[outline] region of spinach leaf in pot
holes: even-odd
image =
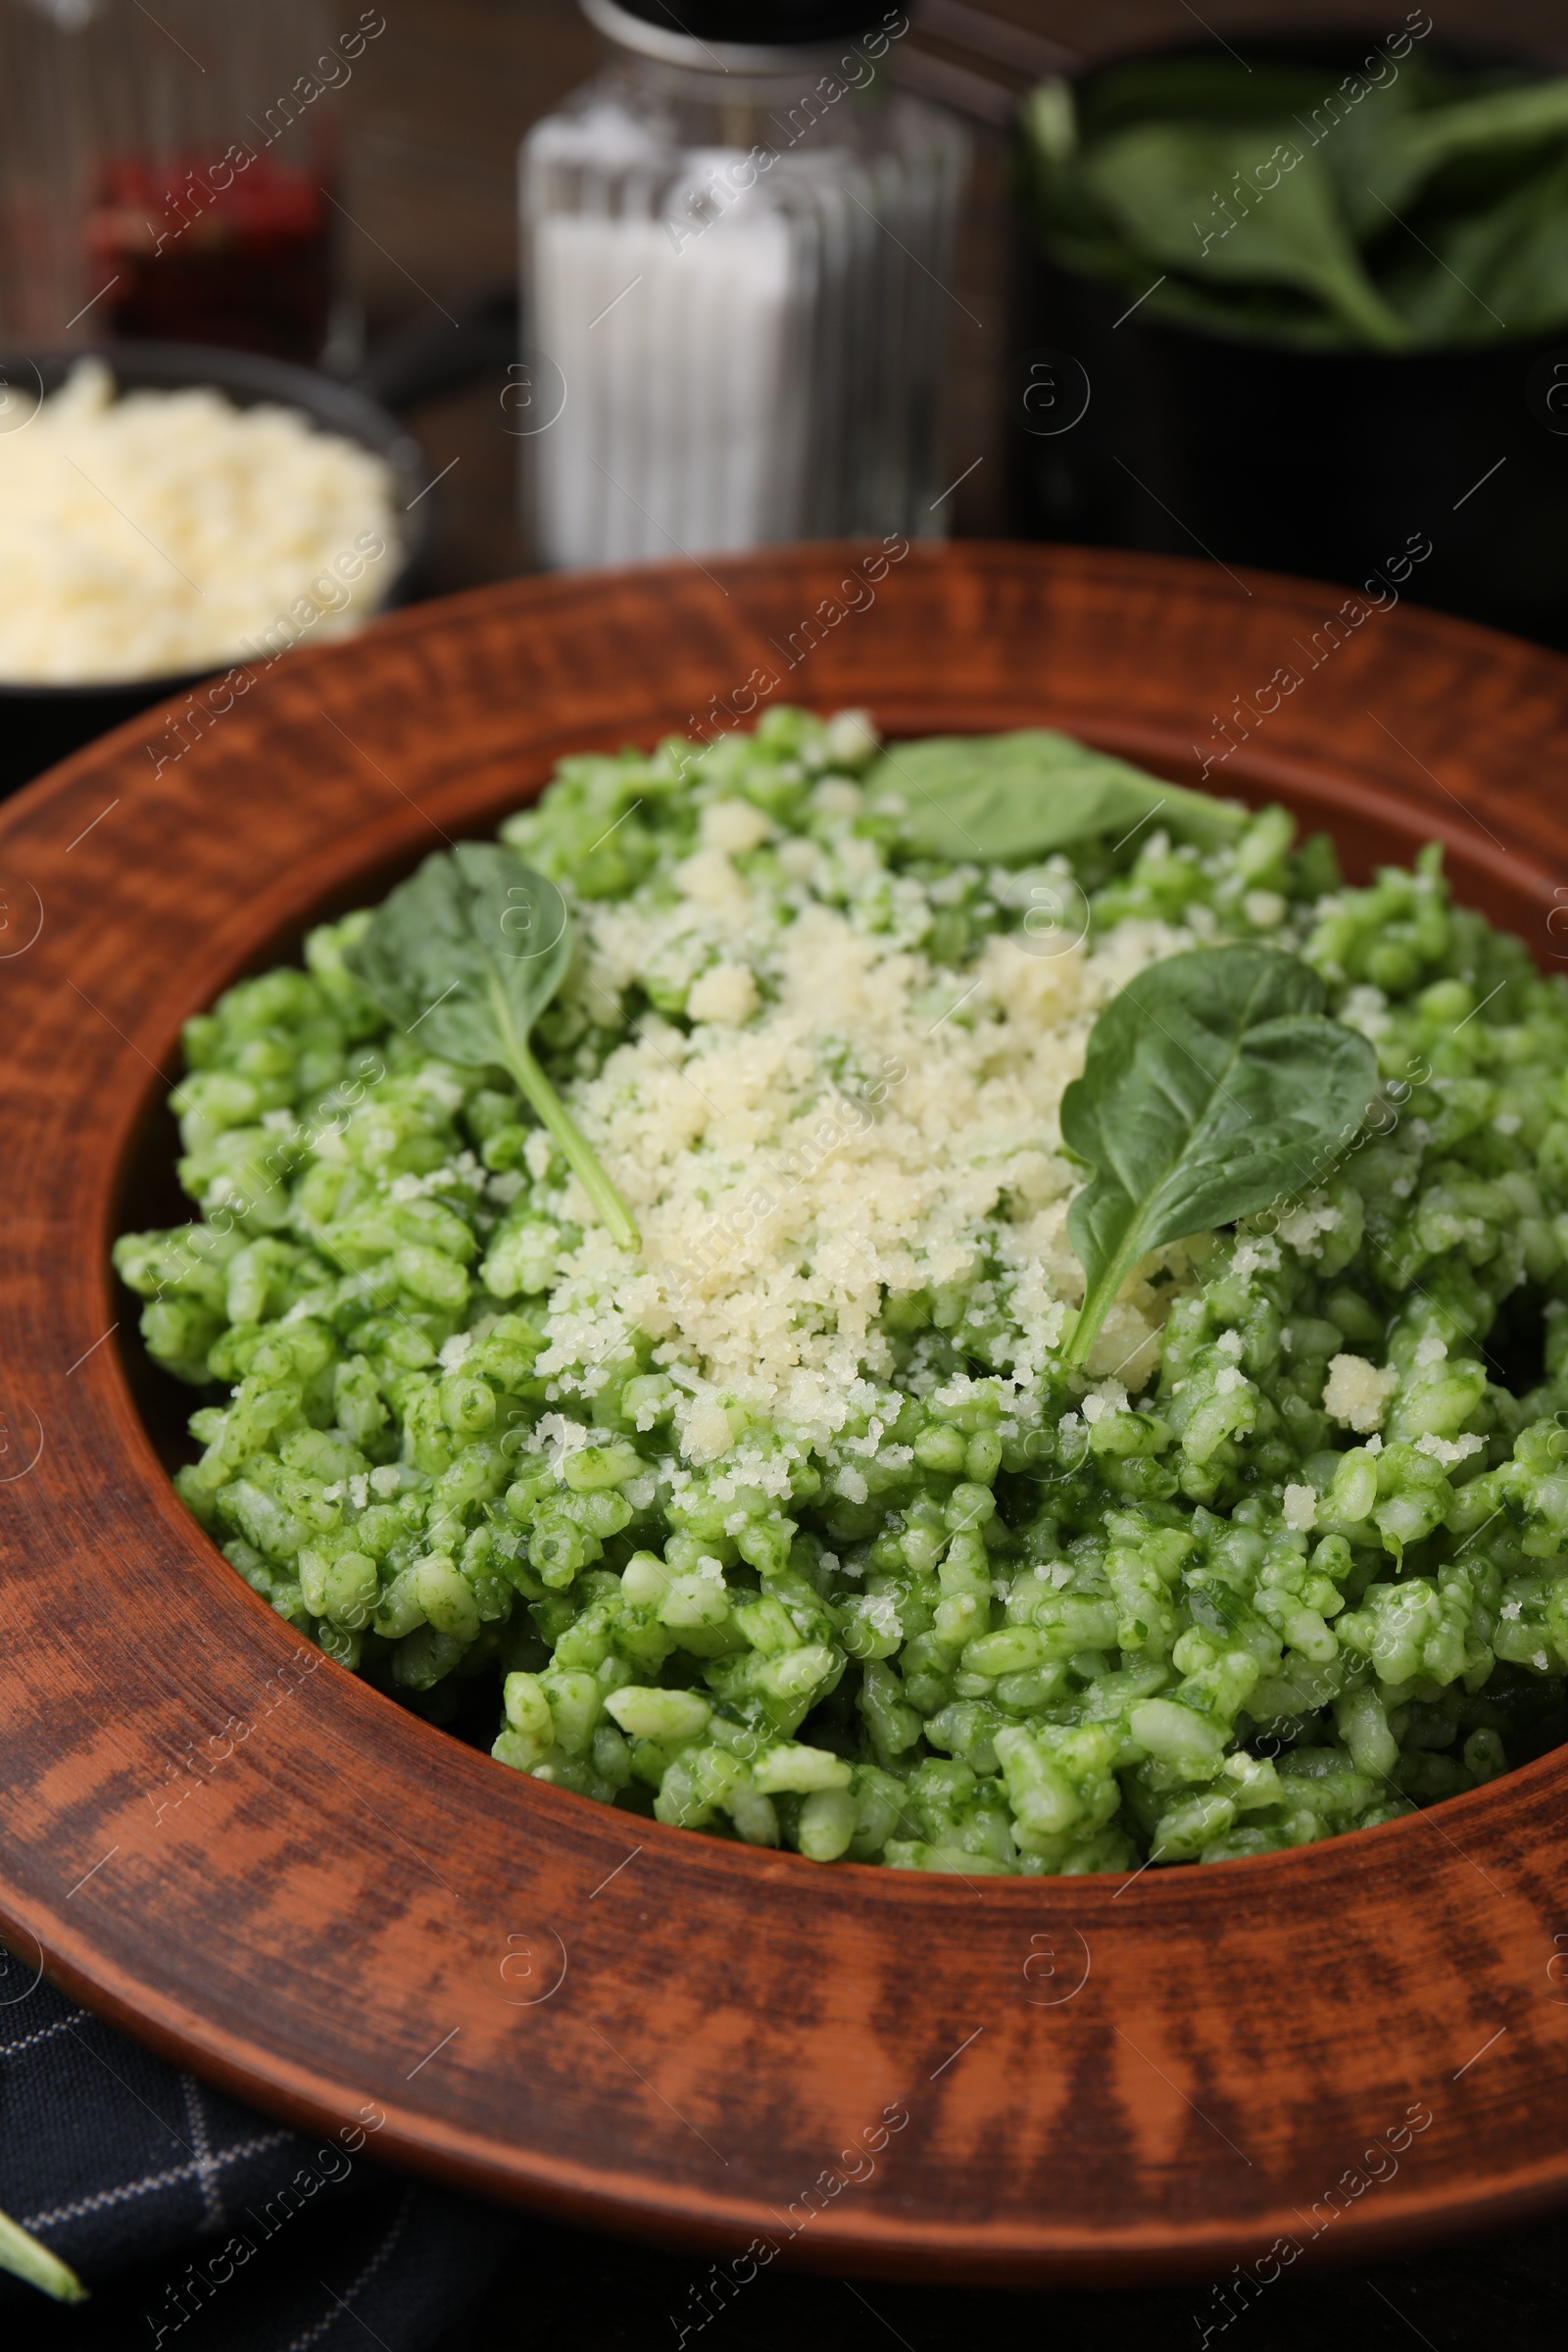
[[[1517,334],[1547,331],[1568,315],[1568,155],[1559,155],[1486,211],[1432,224],[1423,247],[1412,246],[1389,271],[1390,292],[1418,334],[1427,339],[1473,340],[1499,318]]]
[[[1023,101],[1014,180],[1045,248],[1063,269],[1124,288],[1146,323],[1164,318],[1215,332],[1313,349],[1408,350],[1474,343],[1548,329],[1568,318],[1568,274],[1562,262],[1568,203],[1558,167],[1568,126],[1568,76],[1510,79],[1411,51],[1409,35],[1396,59],[1393,42],[1352,74],[1255,58],[1152,58],[1096,70],[1077,87],[1054,77]]]
[[[1475,152],[1554,154],[1568,128],[1568,80],[1567,76],[1504,89],[1494,89],[1402,121],[1395,125],[1390,142],[1398,166],[1408,174],[1402,193],[1407,195],[1422,176]]]
[[[493,844],[464,843],[432,856],[385,901],[346,959],[383,1009],[406,1033],[419,1032],[430,1051],[463,1064],[496,1065],[507,1071],[561,1150],[615,1242],[627,1250],[639,1248],[638,1230],[607,1174],[528,1047],[531,1030],[562,985],[573,954],[569,912],[558,888],[509,849]]]
[[[1090,189],[1134,244],[1162,266],[1227,281],[1281,284],[1317,298],[1354,334],[1379,347],[1399,347],[1409,332],[1370,280],[1338,210],[1335,180],[1304,139],[1283,124],[1271,158],[1264,147],[1268,128],[1149,123],[1104,140],[1085,162],[1083,174]],[[1235,214],[1216,203],[1216,191],[1233,189],[1267,161],[1276,175],[1261,191],[1247,179],[1248,195],[1233,195]]]
[[[1353,1138],[1373,1098],[1377,1060],[1365,1037],[1323,1014],[1324,986],[1308,965],[1275,949],[1239,945],[1182,953],[1146,968],[1100,1015],[1091,1033],[1083,1074],[1063,1094],[1059,1125],[1066,1149],[1096,1171],[1068,1209],[1068,1237],[1086,1274],[1086,1296],[1065,1358],[1081,1365],[1120,1287],[1139,1258],[1164,1242],[1232,1222],[1320,1176]]]
[[[1175,836],[1209,850],[1233,842],[1245,828],[1248,812],[1232,804],[1162,781],[1119,760],[1052,730],[1025,729],[1001,735],[933,737],[884,753],[865,780],[869,798],[892,794],[904,803],[904,843],[918,855],[956,860],[1023,860],[1101,834],[1125,835],[1155,816]]]

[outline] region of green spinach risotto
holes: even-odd
[[[1561,1739],[1568,1593],[1568,985],[1447,895],[1437,851],[1348,889],[1328,844],[1041,731],[881,747],[863,717],[776,710],[749,736],[571,760],[494,843],[439,852],[386,903],[312,932],[304,964],[241,982],[186,1025],[179,1175],[198,1221],[118,1243],[153,1359],[205,1393],[178,1491],[240,1576],[334,1659],[537,1779],[671,1823],[807,1855],[974,1875],[1076,1873],[1251,1855],[1376,1823],[1487,1781]]]

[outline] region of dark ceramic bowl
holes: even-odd
[[[199,384],[215,386],[240,408],[274,402],[301,411],[318,426],[357,442],[386,460],[393,471],[398,506],[405,511],[426,482],[418,445],[392,414],[359,391],[320,373],[273,359],[236,350],[191,345],[128,342],[99,346],[95,352],[0,352],[5,379],[20,390],[52,392],[81,356],[99,356],[111,368],[121,390],[176,390]],[[192,687],[211,668],[153,677],[79,684],[0,683],[0,794],[8,792],[124,720]],[[415,508],[403,520],[403,547],[380,609],[409,602],[429,532],[429,508]]]
[[[1148,314],[1125,289],[1064,270],[1027,244],[1018,287],[1020,346],[1078,364],[1055,370],[1063,397],[1054,411],[1024,414],[1025,373],[1016,371],[1008,406],[1013,527],[1025,537],[1177,553],[1342,582],[1387,603],[1391,561],[1397,575],[1411,542],[1431,550],[1402,572],[1403,597],[1557,646],[1568,645],[1568,417],[1545,408],[1557,361],[1568,383],[1568,323],[1551,332],[1392,356],[1362,350],[1319,352],[1223,334]],[[1348,73],[1376,47],[1376,39],[1270,36],[1246,44],[1249,59],[1301,61]],[[1447,47],[1440,62],[1533,69],[1529,60]],[[1077,77],[1090,85],[1102,64]]]

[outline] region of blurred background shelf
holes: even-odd
[[[516,138],[594,70],[597,46],[573,0],[403,0],[388,35],[365,53],[352,83],[339,95],[345,157],[341,260],[347,285],[363,306],[368,341],[420,324],[447,331],[514,277]],[[972,468],[953,495],[951,527],[957,536],[1003,535],[1010,528],[1004,439],[1002,368],[1015,338],[1008,317],[1012,236],[1003,172],[1005,93],[1023,91],[1056,45],[1094,59],[1130,47],[1185,42],[1211,26],[1219,39],[1339,27],[1361,31],[1379,16],[1366,0],[1241,0],[1203,8],[1201,24],[1176,0],[986,0],[987,28],[974,26],[976,11],[942,0],[907,43],[898,69],[923,95],[959,97],[980,108],[988,90],[1001,95],[992,123],[972,119],[977,154],[951,294],[956,366],[946,426],[950,480]],[[404,412],[441,480],[427,588],[442,593],[535,567],[515,503],[517,449],[501,403],[506,362],[499,360],[479,381],[416,402]],[[1568,67],[1568,11],[1559,0],[1446,0],[1438,17],[1443,36],[1534,51],[1546,61]],[[1386,11],[1393,29],[1405,11]]]
[[[575,0],[404,0],[355,61],[350,78],[322,95],[312,117],[332,149],[337,210],[332,221],[343,323],[333,336],[332,361],[346,376],[369,353],[365,388],[399,412],[426,452],[430,540],[418,586],[436,595],[537,568],[530,526],[517,508],[520,441],[503,398],[515,335],[518,138],[595,72],[601,49]],[[951,333],[951,367],[943,418],[942,519],[956,536],[1004,536],[1022,527],[1007,417],[1008,359],[1041,338],[1019,298],[1029,265],[1006,184],[1008,126],[1016,101],[1043,74],[1137,48],[1365,31],[1381,20],[1368,0],[1219,0],[1200,11],[1167,0],[926,0],[915,28],[888,51],[893,77],[917,93],[961,107],[974,142],[974,169],[961,219],[957,258],[941,302]],[[1547,68],[1568,66],[1568,9],[1561,0],[1446,0],[1435,21],[1438,40],[1532,55]],[[69,338],[87,347],[96,326],[91,309]],[[1402,8],[1389,11],[1390,31],[1405,19]]]

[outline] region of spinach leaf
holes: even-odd
[[[601,1164],[532,1054],[528,1041],[535,1023],[559,991],[572,957],[569,910],[555,884],[527,866],[514,851],[495,844],[460,843],[449,853],[435,853],[379,906],[368,930],[344,956],[390,1018],[409,1035],[417,1032],[430,1051],[461,1063],[495,1065],[506,1070],[558,1144],[615,1242],[627,1250],[639,1248],[638,1230]]]
[[[1516,333],[1547,330],[1568,315],[1568,156],[1558,156],[1484,212],[1427,227],[1421,247],[1412,243],[1396,271],[1390,271],[1390,294],[1421,339],[1453,343],[1491,340],[1500,331],[1499,321]]]
[[[1392,232],[1441,172],[1442,189],[1433,188],[1437,217],[1418,233],[1434,246],[1433,227],[1451,226],[1506,241],[1508,205],[1518,181],[1556,160],[1568,122],[1568,77],[1508,88],[1420,110],[1396,103],[1404,84],[1378,93],[1376,116],[1368,105],[1337,126],[1323,152],[1341,181],[1341,198],[1357,240],[1369,243]]]
[[[1407,329],[1368,276],[1340,211],[1334,177],[1300,132],[1286,122],[1274,146],[1275,182],[1258,188],[1251,177],[1270,158],[1268,128],[1211,123],[1148,123],[1114,135],[1101,143],[1083,165],[1084,179],[1098,200],[1155,265],[1224,281],[1284,284],[1320,299],[1353,330],[1373,344],[1395,348],[1408,340]]]
[[[1323,1015],[1324,986],[1307,964],[1275,949],[1239,945],[1184,952],[1147,968],[1101,1012],[1090,1035],[1084,1072],[1063,1093],[1059,1126],[1066,1149],[1097,1171],[1068,1209],[1068,1239],[1086,1273],[1086,1298],[1064,1360],[1081,1365],[1122,1283],[1144,1253],[1165,1242],[1233,1221],[1320,1176],[1353,1137],[1373,1099],[1376,1057],[1362,1035]]]
[[[30,2233],[0,2211],[0,2269],[35,2287],[56,2301],[74,2304],[87,2299],[89,2291],[74,2271]]]
[[[1098,834],[1125,834],[1152,818],[1179,836],[1209,849],[1237,839],[1248,821],[1244,808],[1167,782],[1053,730],[1025,729],[1001,735],[935,737],[892,749],[876,763],[867,779],[868,794],[893,793],[903,800],[905,844],[919,855],[956,860],[1007,861],[1031,858]]]
[[[1013,167],[1022,195],[1042,208],[1059,229],[1092,240],[1104,240],[1110,233],[1110,223],[1083,187],[1078,167],[1078,128],[1071,85],[1054,76],[1038,84],[1024,102],[1025,135],[1014,154]]]
[[[1143,121],[1191,120],[1254,122],[1309,114],[1335,77],[1318,67],[1256,58],[1246,60],[1200,54],[1126,59],[1098,68],[1077,92],[1077,107],[1085,137],[1094,139]]]
[[[1398,122],[1393,141],[1404,169],[1425,173],[1478,149],[1509,152],[1556,146],[1568,128],[1568,75],[1491,91],[1445,106],[1436,107]]]
[[[1567,319],[1568,195],[1556,170],[1568,124],[1568,75],[1513,79],[1460,71],[1415,53],[1360,75],[1265,58],[1159,57],[1098,69],[1076,87],[1049,80],[1022,105],[1015,184],[1045,245],[1061,268],[1123,289],[1146,319],[1166,318],[1204,331],[1314,350],[1466,344],[1548,328]]]

